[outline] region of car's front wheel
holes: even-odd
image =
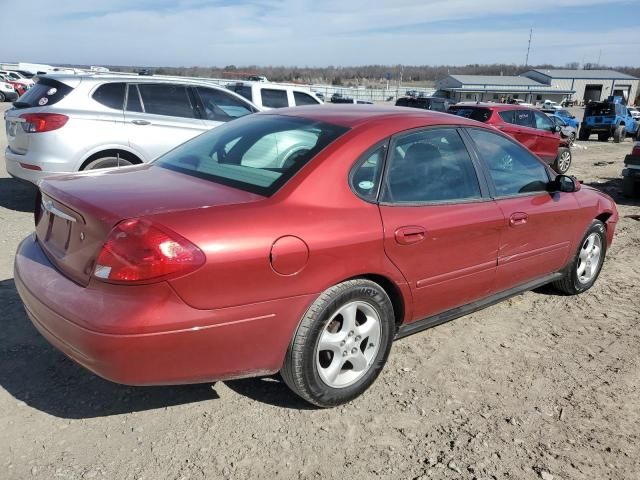
[[[568,268],[564,277],[553,284],[559,290],[567,294],[572,295],[581,293],[592,287],[596,280],[601,270],[605,257],[607,244],[606,241],[606,229],[604,224],[599,220],[594,220],[583,237],[578,250],[571,264]]]
[[[569,169],[571,164],[572,158],[570,149],[565,147],[560,147],[555,161],[553,165],[553,169],[560,174],[565,174]]]
[[[378,376],[387,360],[395,332],[395,320],[393,306],[385,290],[379,284],[363,279],[355,279],[338,284],[323,292],[309,309],[301,321],[289,347],[281,375],[287,385],[297,394],[309,402],[320,407],[333,407],[350,401],[368,389]]]
[[[625,140],[626,134],[625,127],[623,126],[619,126],[615,129],[614,133],[613,138],[614,143],[619,143]]]

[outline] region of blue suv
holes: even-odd
[[[579,139],[584,141],[588,139],[591,134],[597,134],[599,141],[606,142],[612,136],[615,143],[621,142],[628,136],[637,136],[639,131],[640,126],[629,113],[626,106],[623,103],[621,97],[611,97],[605,102],[593,102],[586,105],[582,126],[579,133]]]

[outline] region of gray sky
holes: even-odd
[[[27,5],[1,0],[0,4],[18,13],[0,17],[0,61],[15,61],[51,63],[171,66],[280,65],[316,66],[378,64],[414,64],[524,63],[530,26],[534,29],[530,63],[596,62],[600,54],[603,65],[640,65],[639,0],[416,0],[375,1],[353,0],[154,0],[127,1],[123,0],[28,0]]]

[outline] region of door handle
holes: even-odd
[[[397,243],[403,245],[407,245],[417,243],[425,239],[426,234],[426,230],[422,227],[418,226],[404,226],[406,227],[401,227],[396,230],[394,235]]]
[[[528,214],[523,212],[515,212],[510,216],[509,223],[510,226],[517,226],[522,225],[527,223],[528,218]]]
[[[136,125],[149,125],[152,123],[146,120],[133,120],[130,122]]]

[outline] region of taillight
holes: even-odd
[[[21,125],[24,131],[28,133],[39,133],[51,131],[61,128],[66,124],[69,118],[65,115],[52,113],[31,113],[22,115],[19,117],[25,120]]]
[[[121,222],[111,231],[98,257],[94,271],[94,276],[106,282],[123,283],[147,283],[189,273],[205,263],[205,255],[201,250],[184,238],[174,232],[144,220],[133,219]]]

